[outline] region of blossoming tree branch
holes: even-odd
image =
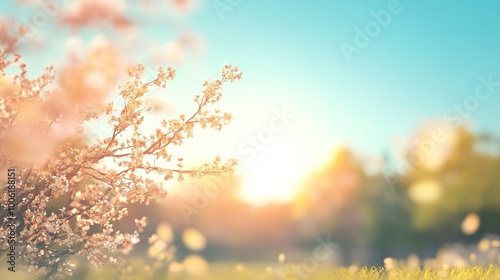
[[[111,263],[121,264],[124,260],[119,255],[129,253],[140,240],[140,234],[146,225],[146,217],[135,220],[135,231],[126,233],[115,230],[112,225],[127,215],[127,207],[132,203],[148,204],[152,201],[167,196],[163,182],[174,179],[183,180],[184,176],[199,178],[205,176],[216,176],[232,172],[237,162],[232,158],[223,163],[218,155],[213,162],[190,168],[184,166],[182,157],[172,154],[170,147],[183,145],[184,140],[194,136],[196,128],[210,128],[219,130],[231,121],[232,115],[214,108],[221,98],[223,84],[241,79],[242,74],[238,67],[224,65],[221,79],[204,81],[202,93],[194,97],[194,111],[188,114],[181,114],[178,118],[164,119],[154,133],[145,133],[143,127],[153,109],[145,100],[151,89],[163,91],[176,75],[172,68],[158,68],[156,79],[143,82],[144,68],[141,64],[126,69],[127,81],[119,87],[119,104],[103,101],[112,90],[90,92],[81,83],[81,75],[86,73],[88,66],[83,62],[58,75],[53,67],[47,67],[39,77],[29,78],[27,64],[16,50],[12,38],[3,41],[0,51],[0,170],[15,169],[17,173],[16,238],[17,262],[35,271],[42,271],[48,277],[71,274],[72,268],[71,256],[77,255],[86,257],[93,265],[102,266]],[[98,120],[109,122],[110,134],[90,143],[83,141],[86,131],[82,128],[84,123]],[[9,197],[5,188],[1,200],[0,216],[5,223],[9,215],[7,207]],[[7,229],[0,227],[0,252],[5,256],[11,245],[4,241],[9,233]],[[106,49],[89,54],[88,61],[92,59],[104,59],[98,55]],[[107,75],[106,69],[102,68],[98,75]],[[1,180],[4,187],[7,176],[3,176]],[[66,132],[76,127],[75,134]]]

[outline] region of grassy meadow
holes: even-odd
[[[206,272],[191,274],[184,271],[171,272],[168,276],[163,273],[153,273],[148,269],[137,269],[132,272],[119,277],[110,270],[104,270],[95,276],[90,276],[84,279],[100,280],[109,279],[165,279],[192,280],[199,279],[230,280],[234,279],[249,280],[256,280],[260,279],[265,280],[300,279],[319,280],[327,279],[338,280],[342,279],[351,280],[365,279],[370,280],[384,279],[389,280],[435,280],[439,279],[456,280],[470,280],[474,279],[489,280],[495,280],[500,279],[500,268],[495,266],[484,267],[452,268],[433,269],[429,268],[400,268],[386,269],[382,267],[344,267],[334,268],[322,267],[308,271],[299,268],[301,264],[288,264],[279,266],[275,266],[263,263],[249,263],[245,264],[231,263],[216,263],[209,268]]]

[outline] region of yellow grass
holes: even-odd
[[[370,280],[384,279],[391,280],[422,280],[426,279],[431,280],[441,279],[454,280],[470,280],[474,279],[489,280],[496,280],[500,279],[500,267],[493,266],[485,267],[479,267],[439,269],[435,269],[397,268],[389,270],[374,267],[370,268],[366,267],[358,268],[354,267],[344,268],[333,268],[321,267],[307,270],[299,264],[273,265],[275,264],[247,264],[220,263],[211,265],[208,271],[202,272],[197,275],[183,271],[166,274],[155,274],[147,270],[134,269],[134,272],[127,276],[119,277],[122,279],[178,279],[186,280],[197,279],[214,279],[218,280],[231,279],[251,280],[262,279],[268,280],[291,279],[307,279],[312,280],[327,279],[338,280],[342,279],[351,280],[365,279]],[[88,280],[106,279],[110,276],[109,271],[101,273],[101,277],[89,277]]]
[[[299,264],[290,264],[280,265],[260,263],[217,263],[211,265],[208,271],[196,273],[196,271],[187,272],[181,271],[167,273],[164,271],[155,273],[147,266],[140,266],[129,267],[128,273],[124,270],[119,271],[114,268],[106,268],[92,275],[85,275],[78,273],[64,279],[98,280],[111,279],[151,279],[186,280],[207,279],[222,280],[226,279],[251,280],[282,280],[303,279],[314,280],[325,279],[340,280],[344,279],[349,280],[375,280],[379,279],[390,280],[437,280],[441,279],[452,280],[500,280],[500,267],[496,266],[480,267],[437,269],[397,268],[389,270],[375,267],[348,267],[335,268],[321,267],[307,270]],[[43,279],[33,274],[29,275],[22,272],[11,273],[4,270],[0,272],[0,279]]]

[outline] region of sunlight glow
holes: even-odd
[[[313,146],[298,137],[284,137],[272,143],[259,153],[254,161],[247,163],[242,162],[242,188],[240,194],[241,197],[248,202],[257,205],[262,205],[271,202],[280,202],[291,201],[295,196],[299,188],[311,171],[312,162]]]

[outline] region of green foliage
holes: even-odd
[[[444,241],[454,241],[464,237],[460,233],[460,225],[465,216],[471,212],[476,212],[480,216],[482,227],[478,233],[493,232],[500,232],[500,228],[494,216],[500,214],[500,175],[498,171],[500,166],[500,155],[481,151],[478,147],[495,145],[494,140],[489,137],[483,137],[474,135],[464,129],[460,129],[457,133],[458,137],[450,156],[438,170],[429,170],[422,166],[418,166],[412,171],[410,184],[416,181],[431,178],[437,180],[442,186],[441,198],[437,202],[426,204],[415,204],[413,215],[413,225],[416,229],[438,233],[448,232]]]

